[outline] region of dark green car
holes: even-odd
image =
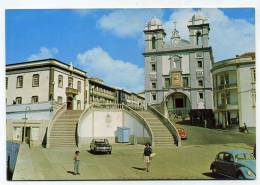
[[[90,151],[93,153],[101,152],[103,153],[107,153],[111,154],[112,150],[112,146],[109,143],[108,139],[93,139],[90,145]]]
[[[210,169],[211,169],[213,174],[218,174],[234,179],[243,179],[254,180],[256,177],[256,161],[251,151],[243,150],[228,150],[218,153],[217,155],[214,162],[211,163]]]

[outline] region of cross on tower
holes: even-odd
[[[175,31],[176,30],[176,26],[177,22],[175,21],[173,21],[173,26]]]

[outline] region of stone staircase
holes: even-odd
[[[169,131],[159,119],[159,118],[152,113],[148,111],[135,111],[144,118],[150,126],[154,136],[154,140],[155,146],[161,146],[170,145],[174,145],[174,138]]]
[[[48,139],[49,145],[49,147],[77,147],[76,138],[77,137],[76,130],[77,124],[80,116],[82,112],[81,110],[68,110],[63,113],[63,114],[59,116],[55,122],[54,122],[50,132],[50,135]]]

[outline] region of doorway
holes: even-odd
[[[184,107],[184,103],[183,98],[176,98],[175,101],[175,107],[178,108],[183,108]]]
[[[30,144],[31,128],[32,127],[23,127],[23,142],[27,144]]]
[[[69,96],[67,98],[67,110],[73,110],[73,98]]]

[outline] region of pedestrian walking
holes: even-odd
[[[81,152],[77,151],[75,153],[74,159],[73,157],[74,161],[74,175],[78,175],[76,174],[80,175],[79,170],[79,165],[80,161],[79,154]]]
[[[249,131],[245,122],[244,123],[244,131],[245,133],[249,133]]]
[[[144,160],[145,166],[147,168],[145,168],[148,173],[150,169],[149,169],[151,162],[151,160],[152,148],[151,148],[149,143],[146,143],[145,146],[143,156],[144,156]]]

